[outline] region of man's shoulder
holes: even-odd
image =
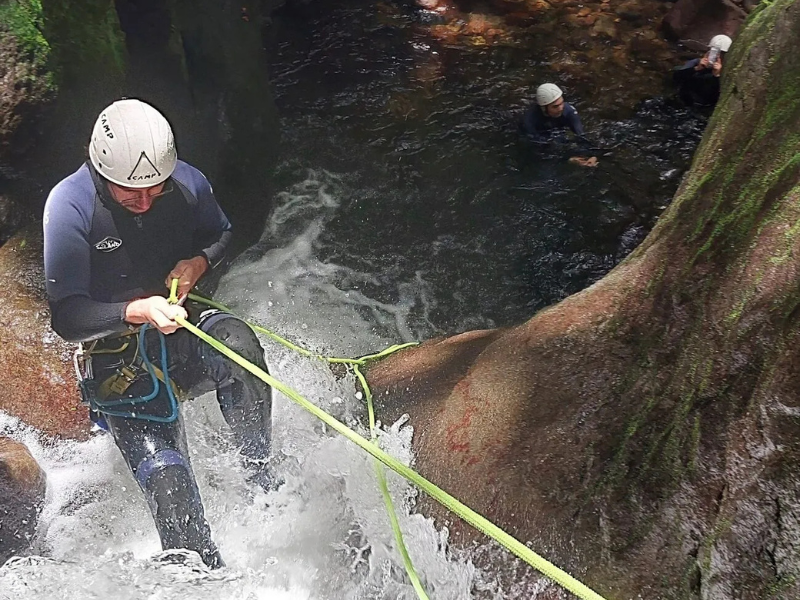
[[[48,203],[70,204],[78,206],[93,202],[95,193],[94,185],[87,165],[85,163],[73,173],[63,179],[53,187],[48,197]]]
[[[540,105],[534,101],[528,105],[525,112],[535,118],[541,117],[544,114]]]
[[[185,186],[191,191],[196,194],[202,188],[210,185],[204,174],[197,168],[183,161],[178,160],[174,171],[172,177]]]
[[[46,231],[54,234],[65,231],[71,227],[89,228],[94,210],[96,192],[88,167],[85,163],[76,171],[55,185],[48,196],[44,209],[43,222]]]
[[[524,119],[531,125],[537,128],[543,125],[546,121],[548,117],[544,113],[542,109],[538,104],[534,102],[528,106],[523,116]]]

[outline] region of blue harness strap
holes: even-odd
[[[139,348],[141,352],[141,358],[153,384],[153,390],[149,395],[132,398],[121,398],[117,400],[100,400],[89,395],[91,409],[101,414],[111,416],[137,419],[160,423],[171,423],[178,418],[178,405],[169,376],[169,369],[165,336],[159,331],[161,370],[163,374],[165,387],[168,397],[170,406],[170,414],[163,416],[138,413],[133,410],[138,405],[145,404],[156,398],[160,391],[160,383],[152,364],[147,356],[145,334],[150,325],[144,324],[140,329],[138,336]],[[112,410],[112,408],[126,408],[130,411]]]

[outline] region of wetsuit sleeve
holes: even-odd
[[[682,65],[674,68],[673,73],[678,76],[687,72],[691,72],[700,62],[699,58],[693,59],[686,62]]]
[[[75,295],[66,298],[56,303],[50,302],[51,313],[52,317],[51,326],[58,335],[69,342],[84,342],[131,330],[130,326],[124,321],[125,313],[128,302],[114,303],[104,303],[98,302],[86,296]]]
[[[75,342],[95,339],[127,330],[128,326],[124,321],[126,302],[116,303],[103,303],[90,299],[90,250],[88,239],[94,201],[93,194],[70,184],[62,182],[51,193],[47,201],[43,220],[44,242],[44,261],[47,296],[51,311],[51,322],[53,330],[67,341]]]
[[[206,178],[197,171],[198,179],[196,187],[196,192],[198,200],[197,241],[200,248],[200,253],[206,257],[210,269],[218,266],[224,259],[227,247],[232,237],[232,230],[230,222],[217,202],[210,184]]]
[[[584,136],[584,129],[581,121],[576,110],[570,104],[569,110],[565,115],[570,129],[578,136]]]
[[[695,68],[700,62],[700,58],[688,61],[682,65],[673,69],[673,82],[678,85],[682,84],[695,77],[699,73],[703,73],[695,70]]]

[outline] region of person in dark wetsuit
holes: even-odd
[[[271,388],[181,327],[174,319],[190,315],[199,327],[266,371],[263,349],[249,325],[224,312],[168,303],[166,296],[171,281],[177,277],[179,298],[183,299],[198,280],[221,263],[231,236],[231,225],[215,199],[210,184],[201,172],[178,159],[169,122],[156,109],[140,100],[128,99],[115,102],[100,113],[90,141],[88,161],[53,188],[46,202],[43,224],[45,277],[53,329],[68,342],[82,342],[79,350],[88,355],[79,369],[84,400],[91,405],[93,421],[107,425],[149,504],[164,549],[182,548],[197,551],[209,567],[224,566],[212,538],[189,459],[183,423],[175,398],[181,389],[187,398],[215,390],[222,413],[231,428],[251,480],[269,490],[273,483],[269,463],[271,428]]]
[[[521,127],[523,133],[532,141],[539,143],[548,143],[554,139],[558,131],[569,128],[578,138],[584,138],[584,129],[577,112],[572,105],[564,101],[562,89],[551,83],[546,83],[539,86],[536,93],[536,102],[530,105],[523,115]],[[596,166],[598,162],[596,157],[590,157],[572,156],[569,161],[584,166]]]
[[[673,80],[677,87],[679,96],[684,103],[688,106],[710,107],[715,105],[720,95],[720,81],[723,65],[723,58],[732,44],[731,38],[725,35],[716,35],[709,43],[708,51],[700,58],[690,60],[673,70]]]

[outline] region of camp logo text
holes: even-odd
[[[159,177],[160,177],[161,173],[156,167],[144,151],[142,151],[136,164],[127,178],[128,181],[136,182],[145,181]]]
[[[114,134],[108,122],[108,118],[106,114],[107,113],[103,113],[100,118],[101,122],[101,127],[107,138],[114,139]]]

